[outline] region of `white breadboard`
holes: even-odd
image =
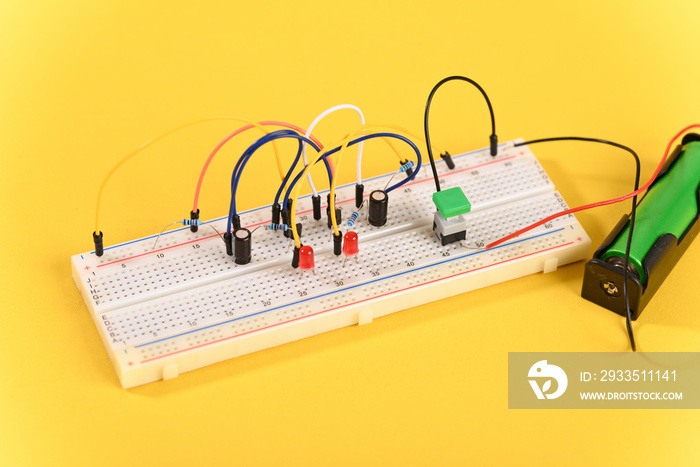
[[[105,249],[102,258],[89,251],[72,257],[72,272],[124,388],[173,377],[185,372],[241,355],[350,325],[368,323],[379,316],[533,273],[551,271],[564,264],[587,258],[591,240],[573,215],[560,218],[486,252],[477,248],[567,207],[529,148],[505,143],[495,159],[484,150],[454,156],[456,168],[449,171],[442,160],[436,162],[444,188],[461,185],[472,205],[465,242],[441,246],[432,229],[434,183],[427,163],[414,180],[389,194],[388,224],[379,228],[368,225],[365,206],[355,228],[361,243],[357,261],[333,255],[331,235],[325,214],[320,222],[312,219],[310,197],[300,198],[297,221],[304,223],[302,241],[315,249],[315,274],[291,268],[292,244],[281,232],[258,229],[253,235],[253,258],[250,264],[239,266],[225,253],[225,245],[212,229],[204,225],[194,234],[186,227],[163,234],[153,250],[155,235]],[[249,228],[270,223],[270,206],[241,213],[242,224]],[[354,183],[337,190],[338,205],[344,208],[342,230],[354,206]],[[384,188],[391,174],[365,180],[365,193]],[[211,221],[221,233],[226,229],[224,218]]]

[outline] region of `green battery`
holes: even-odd
[[[658,239],[663,235],[669,233],[680,239],[698,213],[698,188],[700,184],[700,141],[693,141],[685,144],[676,161],[666,173],[651,186],[637,207],[635,224],[629,258],[629,271],[638,276],[642,284],[646,283],[643,261]],[[629,224],[620,233],[617,238],[600,257],[604,262],[622,266],[624,260],[629,232]]]

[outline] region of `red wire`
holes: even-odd
[[[552,215],[491,243],[486,245],[485,249],[489,249],[502,243],[514,238],[539,226],[559,217],[581,211],[593,208],[612,204],[629,199],[644,192],[652,183],[656,178],[663,166],[675,141],[682,135],[691,129],[696,128],[700,128],[700,124],[693,124],[688,126],[676,134],[669,142],[662,158],[660,162],[652,175],[645,185],[634,191],[624,196],[577,207],[565,210]]]
[[[197,212],[199,197],[204,177],[209,166],[214,157],[224,144],[225,144],[234,137],[239,134],[250,129],[254,128],[254,125],[246,125],[231,133],[218,144],[207,158],[200,174],[196,187],[193,205],[193,212]],[[303,135],[305,134],[305,130],[295,125],[279,121],[262,121],[258,124],[265,126],[278,126],[294,130]],[[323,150],[323,146],[319,140],[311,134],[310,139],[316,143]],[[334,168],[329,158],[329,164],[331,164],[331,171],[334,172]]]

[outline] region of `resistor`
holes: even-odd
[[[401,166],[399,172],[405,172],[413,168],[415,164],[414,163],[413,161],[409,160]]]
[[[202,223],[199,219],[184,219],[179,222],[185,226],[198,226],[203,225],[203,221]]]
[[[354,226],[355,221],[358,219],[359,215],[359,211],[356,211],[352,213],[347,222],[348,227],[350,227]]]
[[[348,227],[352,227],[355,223],[359,217],[359,213],[362,208],[364,205],[364,201],[363,199],[356,211],[351,214],[347,222]]]
[[[286,231],[290,230],[290,226],[289,226],[285,224],[276,224],[272,223],[270,224],[265,226],[265,229],[270,230],[281,230],[286,232]]]

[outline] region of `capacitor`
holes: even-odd
[[[303,245],[299,250],[299,267],[302,271],[307,270],[314,270],[315,265],[313,248],[308,245]]]
[[[234,231],[233,235],[234,241],[234,262],[239,265],[248,264],[251,260],[251,232],[245,228],[241,228]]]
[[[382,190],[374,190],[369,197],[369,214],[368,219],[370,224],[377,227],[382,226],[387,223],[388,207],[388,196],[386,192]]]
[[[359,242],[357,233],[354,231],[349,231],[345,233],[343,241],[342,249],[345,256],[345,260],[350,257],[354,257],[357,261],[357,256],[359,252]]]
[[[190,217],[191,223],[188,225],[190,225],[190,229],[193,233],[198,231],[198,225],[200,225],[200,223],[198,222],[200,211],[198,208],[197,211],[191,211],[190,213]]]

